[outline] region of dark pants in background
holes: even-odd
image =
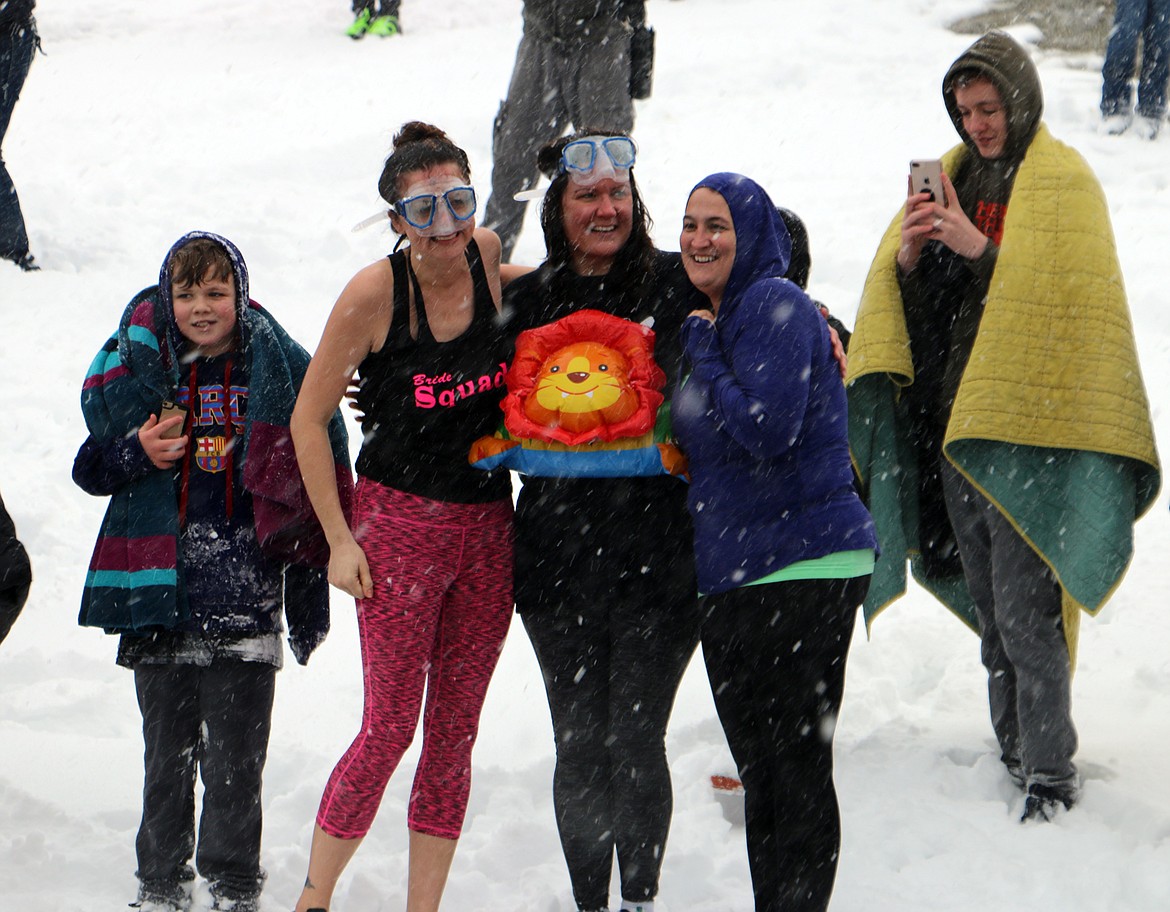
[[[261,783],[270,733],[276,669],[273,665],[229,659],[217,659],[208,667],[182,664],[138,665],[133,672],[143,721],[145,779],[142,819],[136,843],[139,880],[165,894],[168,887],[191,879],[189,864],[194,851],[197,871],[226,899],[258,896],[264,876],[259,864],[262,823]],[[195,838],[195,778],[198,769],[204,788],[197,852]]]
[[[492,187],[482,223],[500,236],[503,262],[509,262],[524,221],[527,203],[513,200],[514,193],[534,186],[538,177],[537,152],[546,143],[557,139],[571,123],[575,129],[594,128],[628,133],[633,129],[634,109],[630,91],[630,33],[627,28],[606,41],[571,43],[536,36],[526,30],[520,41],[506,99],[501,104],[494,124]]]
[[[34,22],[30,20],[12,30],[0,25],[0,258],[18,261],[29,253],[29,241],[16,190],[2,157],[2,145],[18,97],[27,75],[38,44],[38,38]]]
[[[840,846],[840,819],[833,778],[833,734],[842,700],[847,658],[857,609],[868,590],[870,576],[849,579],[801,580],[745,587],[703,598],[702,645],[715,705],[744,786],[746,835],[756,912],[817,912],[828,907],[834,883]]]
[[[1118,0],[1112,29],[1109,36],[1103,69],[1102,113],[1105,117],[1129,114],[1132,108],[1132,80],[1136,69],[1139,39],[1142,47],[1138,85],[1137,114],[1151,118],[1165,117],[1167,106],[1167,84],[1170,79],[1170,0]]]
[[[352,0],[352,10],[355,15],[359,14],[363,9],[368,9],[371,16],[399,16],[401,0]]]

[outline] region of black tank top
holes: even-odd
[[[384,485],[429,499],[459,503],[484,503],[511,497],[510,479],[506,468],[488,472],[471,468],[467,456],[473,440],[493,433],[502,422],[500,403],[505,393],[504,378],[514,341],[499,320],[478,248],[473,239],[465,252],[473,282],[473,313],[470,325],[458,338],[437,343],[429,329],[421,289],[407,258],[408,250],[390,255],[394,281],[393,311],[386,341],[378,352],[371,352],[358,368],[360,388],[356,401],[365,416],[361,422],[365,439],[356,464],[358,474]],[[413,290],[418,339],[410,334],[411,303],[408,286]]]

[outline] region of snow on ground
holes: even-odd
[[[391,238],[375,229],[354,236],[349,227],[377,208],[376,180],[394,128],[413,117],[438,122],[468,149],[482,200],[489,189],[491,125],[509,76],[520,29],[520,0],[406,0],[404,37],[354,43],[340,35],[349,18],[345,0],[206,0],[198,4],[45,0],[38,17],[47,55],[36,58],[5,145],[43,273],[0,269],[0,407],[6,434],[0,445],[0,485],[36,567],[32,599],[0,653],[0,907],[58,912],[122,908],[135,892],[133,842],[140,805],[141,749],[131,676],[113,664],[114,640],[74,625],[80,586],[104,505],[71,486],[68,466],[85,432],[77,403],[83,371],[132,293],[151,283],[170,242],[190,228],[214,229],[236,240],[251,266],[253,294],[312,348],[334,298],[352,272],[387,251]],[[891,608],[855,643],[836,747],[845,839],[833,910],[1141,912],[1166,908],[1170,893],[1170,630],[1165,563],[1170,527],[1164,496],[1138,528],[1138,552],[1127,580],[1098,620],[1085,623],[1074,699],[1086,785],[1083,804],[1051,826],[1019,826],[1019,800],[995,758],[976,639],[919,590]],[[955,0],[824,0],[808,5],[764,0],[653,0],[648,8],[659,37],[654,96],[638,105],[639,177],[663,247],[673,248],[688,188],[711,170],[739,170],[758,179],[809,223],[814,259],[811,291],[851,323],[864,274],[881,232],[903,197],[908,159],[936,155],[956,141],[939,96],[941,74],[972,38],[951,34],[943,25],[980,4]],[[526,638],[517,623],[507,643],[484,713],[470,813],[443,907],[451,910],[570,909],[571,902],[551,811],[552,740],[542,685]],[[1157,424],[1167,434],[1167,391],[1167,144],[1096,135],[1100,58],[1040,55],[1052,131],[1084,152],[1107,186]],[[281,673],[266,785],[266,912],[291,908],[303,879],[312,820],[324,780],[359,724],[360,676],[352,604],[337,596],[333,634],[308,666]],[[677,799],[659,901],[661,912],[745,912],[751,905],[742,831],[725,822],[706,781],[731,765],[698,662],[684,680],[668,740]],[[413,753],[388,788],[381,815],[336,895],[336,912],[402,910],[405,896],[404,810]],[[533,218],[516,259],[535,263],[544,252]]]

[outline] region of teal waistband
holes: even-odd
[[[846,579],[872,574],[875,564],[875,555],[872,549],[860,549],[837,552],[819,558],[798,561],[757,580],[744,584],[744,586],[754,586],[794,580],[825,579]]]

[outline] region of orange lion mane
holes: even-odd
[[[584,309],[540,328],[523,332],[517,338],[516,353],[506,377],[508,392],[501,406],[505,415],[505,426],[511,436],[575,446],[600,441],[608,442],[643,435],[653,430],[659,405],[663,402],[664,373],[653,360],[654,332],[647,327],[596,310]],[[537,401],[537,393],[551,383],[554,375],[573,359],[579,367],[581,359],[587,359],[594,369],[603,371],[609,397],[616,396],[616,401],[603,407],[562,411]]]

